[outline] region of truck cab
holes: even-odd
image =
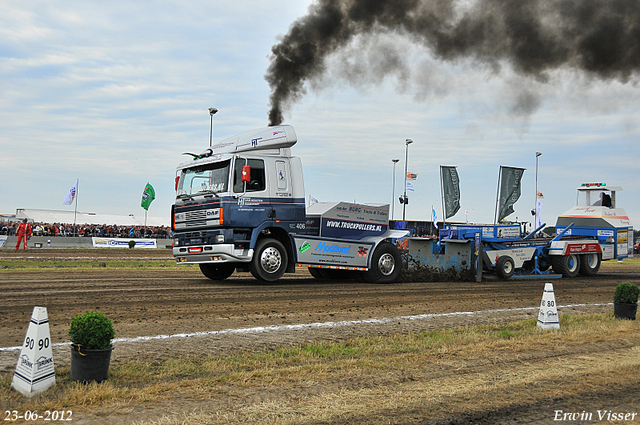
[[[403,237],[407,232],[388,230],[388,206],[371,206],[343,203],[335,203],[306,211],[302,164],[300,159],[291,155],[291,148],[298,140],[292,126],[283,125],[259,129],[226,139],[197,155],[191,153],[192,160],[177,166],[175,180],[176,200],[172,208],[172,227],[174,231],[173,253],[178,264],[198,264],[203,274],[213,280],[227,279],[235,270],[248,271],[259,280],[270,282],[278,280],[285,272],[294,273],[296,265],[308,265],[313,276],[339,276],[334,271],[357,272],[363,280],[378,283],[389,283],[398,279],[401,271],[401,257],[397,248],[388,242],[391,238]]]
[[[179,263],[200,263],[204,274],[223,276],[232,273],[236,265],[246,265],[251,259],[256,242],[261,233],[270,233],[277,239],[286,239],[291,232],[303,231],[306,219],[302,166],[299,158],[292,157],[290,147],[297,141],[294,129],[289,126],[278,126],[249,132],[226,139],[197,155],[190,154],[194,159],[177,167],[175,180],[176,198],[172,214],[175,235],[173,253]],[[206,266],[217,262],[221,267]]]

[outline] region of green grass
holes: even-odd
[[[188,267],[193,265],[180,265],[179,267],[173,259],[163,259],[126,260],[77,259],[56,259],[38,258],[36,259],[6,259],[0,260],[0,272],[11,270],[15,271],[17,270],[66,269],[70,268],[79,269],[113,268],[126,269],[153,268],[165,268]]]

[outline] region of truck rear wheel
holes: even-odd
[[[364,275],[365,280],[370,283],[385,284],[394,282],[400,277],[402,270],[402,258],[398,249],[393,245],[383,241],[376,249],[373,255],[370,268]]]
[[[287,268],[288,262],[288,258],[286,250],[282,243],[275,239],[266,238],[258,241],[255,248],[253,258],[250,264],[250,272],[256,279],[267,282],[274,282],[283,276]]]
[[[203,275],[213,280],[223,280],[231,276],[235,269],[235,265],[230,263],[220,263],[216,264],[212,263],[202,263],[198,265]]]
[[[580,260],[579,256],[574,254],[569,254],[571,255],[554,256],[552,262],[553,271],[557,274],[561,274],[565,277],[576,277],[580,269]]]
[[[512,258],[506,255],[499,257],[496,263],[496,271],[499,276],[505,280],[510,278],[513,276],[515,268],[514,262]]]
[[[584,276],[592,276],[596,274],[599,270],[601,263],[601,254],[595,253],[589,253],[581,256],[579,273]]]

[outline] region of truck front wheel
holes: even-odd
[[[214,263],[202,263],[198,265],[203,275],[213,280],[223,280],[227,278],[232,275],[235,269],[235,265],[228,263],[212,264]]]
[[[250,272],[256,279],[267,282],[274,282],[283,276],[287,268],[288,262],[288,258],[286,250],[283,244],[277,240],[268,238],[258,241],[255,248],[253,258],[250,264]]]
[[[366,272],[364,272],[364,280],[371,283],[385,284],[394,282],[400,277],[402,270],[402,258],[398,249],[393,245],[384,241],[376,249],[373,256],[370,269]]]
[[[580,269],[580,260],[579,256],[574,254],[569,254],[571,255],[554,256],[552,262],[553,271],[557,274],[561,274],[565,277],[576,277]]]

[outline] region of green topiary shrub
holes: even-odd
[[[637,285],[627,282],[625,282],[618,285],[615,290],[614,295],[614,302],[622,303],[635,304],[638,302],[638,298],[640,293],[640,289]]]
[[[136,241],[132,240],[131,239],[128,243],[129,248],[132,249],[135,247],[136,243]]]
[[[69,335],[72,342],[86,349],[97,349],[102,350],[111,348],[111,340],[115,337],[115,332],[111,321],[101,313],[88,311],[90,312],[78,315],[72,319]]]

